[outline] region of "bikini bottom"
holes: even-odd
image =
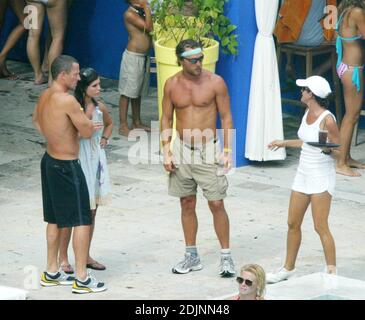
[[[360,74],[360,70],[362,71],[364,68],[364,66],[351,66],[342,62],[341,62],[339,66],[337,68],[337,73],[339,78],[342,79],[343,75],[349,70],[353,70],[352,82],[355,86],[357,90],[357,92],[360,92],[361,86]]]

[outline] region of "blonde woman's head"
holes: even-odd
[[[253,294],[255,292],[257,299],[263,299],[265,294],[265,289],[266,279],[265,272],[262,267],[256,264],[247,264],[242,267],[240,271],[240,275],[237,279],[239,286],[239,290],[241,295]]]

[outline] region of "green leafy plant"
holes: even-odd
[[[177,43],[184,39],[189,38],[199,41],[207,48],[211,43],[210,39],[216,38],[220,40],[223,52],[236,55],[238,52],[237,48],[238,46],[237,36],[234,31],[238,28],[231,23],[230,19],[224,15],[224,4],[230,0],[151,0],[151,5],[155,26],[155,30],[153,35],[155,40],[165,39],[166,44],[172,40]]]

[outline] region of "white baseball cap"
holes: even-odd
[[[296,82],[297,86],[302,87],[308,87],[311,91],[315,95],[321,98],[327,98],[332,92],[329,84],[327,80],[324,78],[320,76],[312,76],[305,79],[300,79],[296,80]]]

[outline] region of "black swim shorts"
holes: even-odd
[[[41,169],[42,191],[43,205],[44,221],[53,224],[57,224],[58,228],[72,227],[86,225],[91,225],[92,221],[90,207],[88,190],[84,174],[80,166],[79,160],[60,160],[52,158],[49,154],[45,153],[41,161]]]

